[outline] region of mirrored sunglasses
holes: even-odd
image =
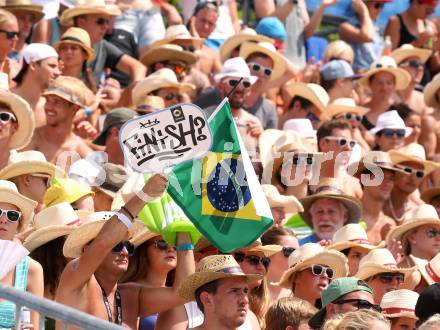
[[[124,241],[117,244],[117,245],[113,247],[112,252],[112,253],[116,254],[121,253],[124,248],[126,248],[128,253],[128,256],[133,256],[135,249],[135,245],[132,243],[128,241]]]
[[[21,212],[16,210],[12,210],[2,209],[0,207],[0,217],[4,215],[5,214],[8,221],[12,222],[16,222],[20,220],[22,216],[22,214]]]
[[[398,138],[404,138],[405,136],[405,130],[403,129],[382,129],[380,132],[380,134],[388,138],[395,136]]]
[[[8,31],[3,29],[0,29],[0,32],[2,32],[6,34],[6,38],[9,40],[11,40],[15,37],[18,37],[19,36],[19,32],[12,31]]]
[[[334,275],[334,270],[329,267],[325,267],[321,265],[316,264],[311,266],[311,270],[313,275],[316,276],[321,276],[325,273],[329,279],[332,279]]]

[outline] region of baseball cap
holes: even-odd
[[[326,81],[340,79],[351,78],[355,79],[360,77],[355,75],[353,69],[347,61],[343,60],[332,60],[324,65],[321,69],[320,72],[322,80]]]
[[[321,294],[322,307],[309,321],[309,326],[313,328],[320,328],[324,320],[326,312],[326,305],[351,292],[365,291],[373,295],[373,292],[366,282],[354,277],[342,277],[333,280]]]
[[[120,108],[116,108],[111,111],[107,114],[103,125],[103,129],[99,136],[92,142],[95,144],[104,146],[107,134],[108,129],[115,125],[122,124],[136,117],[137,113],[131,109],[122,107]]]
[[[258,23],[255,29],[257,33],[271,38],[275,38],[284,41],[287,37],[287,33],[283,24],[277,17],[265,17]]]
[[[440,283],[434,283],[427,288],[421,293],[417,301],[415,308],[415,313],[418,318],[420,322],[424,322],[430,317],[435,314],[440,313]]]
[[[23,51],[23,57],[26,63],[28,64],[33,61],[33,62],[37,62],[43,60],[47,58],[53,57],[58,58],[58,54],[54,48],[46,44],[40,43],[32,43],[27,46]]]

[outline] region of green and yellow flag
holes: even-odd
[[[170,181],[168,192],[200,232],[221,251],[228,252],[247,246],[253,242],[272,225],[273,221],[270,208],[259,183],[246,150],[236,128],[227,98],[225,99],[210,118],[209,123],[212,134],[213,145],[209,154],[201,159],[185,162],[175,166],[169,177]]]

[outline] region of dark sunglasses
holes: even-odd
[[[236,87],[240,80],[234,79],[230,79],[229,78],[228,83],[230,87]],[[241,83],[244,88],[247,89],[251,87],[251,85],[250,81],[246,80],[242,80]]]
[[[113,253],[117,254],[122,252],[123,249],[126,248],[128,252],[128,256],[133,256],[135,248],[135,245],[132,243],[128,241],[124,241],[117,244],[117,245],[113,247],[112,252]]]
[[[164,251],[170,248],[170,245],[164,240],[155,240],[153,243],[158,250]]]
[[[167,93],[164,98],[166,99],[164,100],[170,101],[174,99],[176,99],[179,103],[182,99],[182,95],[178,94],[179,93],[175,93],[169,92],[171,93]]]
[[[4,123],[11,121],[16,122],[16,118],[12,113],[6,112],[0,112],[0,121],[2,121]]]
[[[311,268],[312,274],[315,276],[321,276],[325,273],[329,279],[332,279],[334,275],[334,273],[333,269],[316,264],[317,265],[312,265]]]
[[[402,283],[404,282],[404,274],[400,273],[380,273],[382,274],[378,274],[377,277],[383,283],[390,283],[394,280],[392,279],[396,279],[397,282]]]
[[[314,160],[313,157],[313,156],[302,157],[298,156],[294,156],[292,160],[292,164],[296,166],[301,165],[312,165]]]
[[[186,46],[180,45],[180,48],[181,46],[183,50],[191,52],[195,52],[196,48],[194,46],[190,45],[191,46]]]
[[[408,166],[405,166],[397,164],[397,165],[394,166],[402,170],[406,173],[410,175],[415,174],[416,177],[418,178],[422,178],[426,175],[425,174],[423,170],[417,170]]]
[[[110,20],[105,18],[101,18],[103,17],[99,18],[95,21],[96,24],[101,26],[102,25],[108,25],[110,24]]]
[[[382,9],[384,7],[384,3],[382,2],[375,2],[374,4],[374,8],[377,9]]]
[[[342,119],[343,118],[349,121],[351,120],[355,120],[360,123],[362,120],[363,116],[348,112],[349,113],[345,113],[342,115]]]
[[[241,252],[237,252],[235,253],[234,254],[234,258],[235,258],[237,262],[243,262],[245,259],[250,264],[254,266],[256,266],[261,263],[266,269],[270,266],[271,259],[267,257],[262,257],[254,255],[246,255],[245,253]]]
[[[440,234],[440,230],[438,230],[434,228],[430,228],[426,230],[426,236],[429,238],[434,238],[439,236]]]
[[[411,60],[404,62],[399,65],[404,67],[406,66],[409,67],[416,69],[417,69],[424,66],[424,65],[421,61],[415,60]]]
[[[19,32],[12,31],[8,31],[3,29],[0,29],[0,32],[4,32],[6,34],[6,38],[9,40],[14,39],[12,38],[17,37],[19,36]]]
[[[382,129],[380,132],[380,134],[384,136],[389,138],[394,136],[394,135],[399,138],[404,138],[405,136],[405,130],[403,129]]]
[[[284,256],[284,257],[288,258],[295,250],[295,248],[291,247],[284,247],[282,248],[282,252]]]
[[[262,71],[266,76],[270,77],[272,74],[273,70],[264,66],[261,65],[257,63],[249,63],[248,65],[251,70],[255,72],[259,72]]]
[[[340,137],[329,136],[325,138],[328,140],[331,140],[336,141],[339,146],[342,147],[349,145],[352,148],[354,148],[356,144],[356,142],[355,140],[351,140],[341,137]]]
[[[333,302],[333,304],[341,305],[344,304],[351,303],[355,303],[355,307],[356,307],[359,309],[370,309],[374,310],[378,312],[382,312],[382,308],[379,305],[373,304],[368,301],[361,299],[346,299],[342,300],[338,300]]]
[[[4,215],[5,213],[8,220],[8,221],[13,222],[19,221],[21,218],[22,214],[20,211],[3,209],[0,208],[0,216]]]

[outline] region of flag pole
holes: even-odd
[[[225,97],[222,101],[213,112],[209,118],[208,119],[208,124],[214,118],[221,109],[226,102],[227,102],[229,98],[235,91],[244,78],[242,77],[241,77],[238,82],[233,88]]]

